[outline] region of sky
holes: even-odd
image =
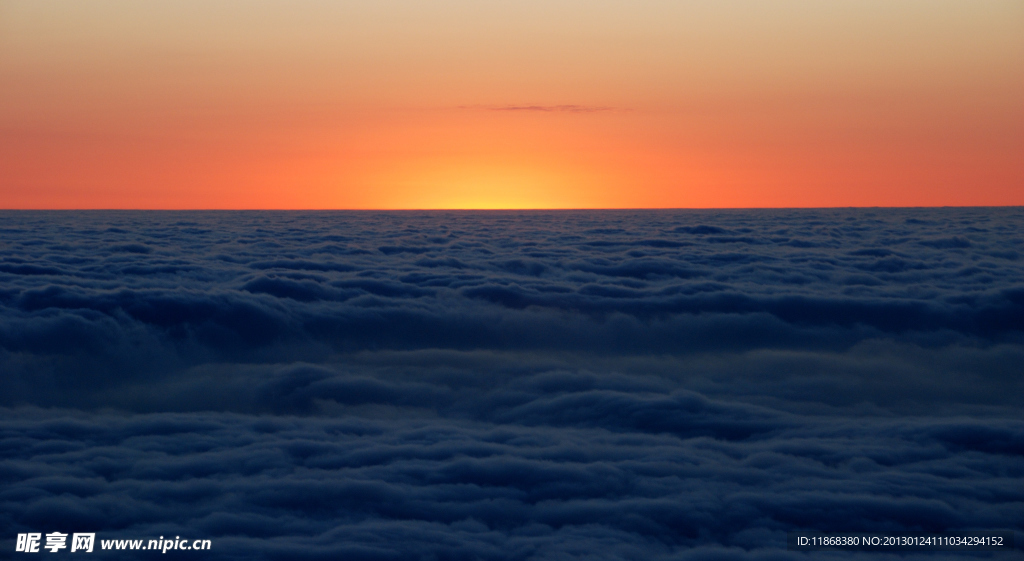
[[[529,0],[474,2],[466,0],[282,1],[183,0],[175,2],[0,0],[0,208],[260,209],[659,208],[1023,205],[1024,194],[1024,4],[1018,0],[646,1]]]

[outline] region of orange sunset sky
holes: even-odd
[[[131,0],[0,0],[0,208],[274,208],[291,209],[755,207],[1024,205],[1024,0],[647,0],[348,0],[181,0],[158,2]]]

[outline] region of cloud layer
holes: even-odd
[[[1020,366],[1024,356],[1024,213],[1021,209],[902,210],[302,213],[4,212],[0,242],[0,363],[4,371],[0,515],[4,541],[21,531],[97,531],[109,537],[195,536],[215,540],[214,558],[491,559],[798,558],[784,549],[786,530],[920,532],[1024,529],[1024,431]]]
[[[378,415],[340,417],[245,416],[221,413],[82,416],[23,411],[5,421],[2,508],[7,531],[95,530],[107,539],[179,535],[213,539],[213,558],[496,559],[555,559],[582,556],[613,559],[798,558],[783,551],[786,529],[812,528],[824,531],[942,532],[954,529],[1019,529],[1024,522],[1020,481],[1024,426],[1020,421],[795,418],[755,408],[711,401],[695,394],[637,395],[622,391],[596,390],[562,394],[496,414],[497,422]]]

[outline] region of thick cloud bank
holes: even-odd
[[[99,539],[186,536],[213,540],[205,559],[798,559],[810,554],[785,551],[786,530],[940,532],[1024,529],[1024,376],[1024,208],[901,210],[308,213],[0,212],[0,529],[0,547],[11,552],[16,532],[97,531]]]

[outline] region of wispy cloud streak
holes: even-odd
[[[467,106],[460,106],[461,109],[468,109],[483,110],[505,112],[525,112],[548,113],[585,113],[614,112],[623,111],[623,109],[610,106],[600,106],[569,104],[553,105],[525,104],[520,105],[514,104],[509,104],[507,105],[489,105]]]

